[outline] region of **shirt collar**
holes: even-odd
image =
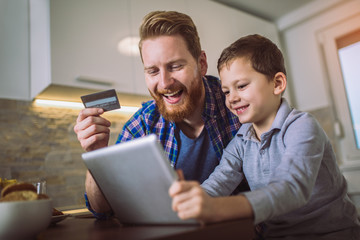
[[[285,121],[289,114],[292,110],[292,109],[285,98],[281,98],[282,101],[275,118],[271,128],[270,131],[273,129],[281,129]]]

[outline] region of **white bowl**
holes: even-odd
[[[4,202],[0,202],[0,240],[17,240],[30,239],[35,238],[37,234],[46,229],[49,225],[51,220],[52,214],[52,199],[40,199],[42,200],[24,201]]]

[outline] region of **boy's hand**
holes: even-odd
[[[223,197],[211,197],[202,189],[198,182],[192,181],[175,181],[169,189],[169,195],[173,198],[172,205],[173,210],[177,212],[179,217],[184,220],[192,218],[198,220],[202,223],[208,223],[241,218],[253,218],[254,214],[250,203],[244,195],[240,195]]]
[[[216,203],[215,198],[211,198],[201,187],[198,182],[192,181],[178,181],[173,183],[169,190],[169,195],[173,198],[172,205],[173,210],[177,212],[180,219],[188,219],[193,218],[203,222],[211,222],[216,221],[214,218],[215,210],[214,212],[214,207]]]

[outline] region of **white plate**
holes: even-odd
[[[65,215],[60,215],[52,216],[51,220],[51,224],[55,224],[65,219],[69,216],[71,215],[68,214],[63,214]]]

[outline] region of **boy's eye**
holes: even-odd
[[[243,85],[239,85],[238,88],[238,89],[242,89],[246,87],[248,84],[241,84]]]
[[[225,96],[229,94],[229,91],[224,91],[223,89],[223,92]]]

